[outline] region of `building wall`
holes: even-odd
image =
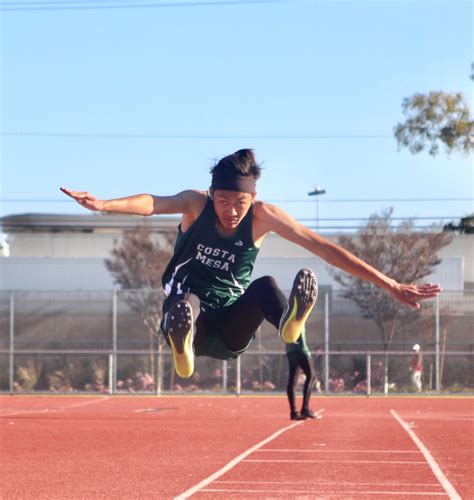
[[[457,234],[450,245],[444,248],[440,253],[441,258],[459,259],[463,261],[463,276],[465,289],[474,290],[474,234]]]
[[[8,237],[9,251],[9,256],[16,258],[24,257],[29,258],[106,258],[109,256],[115,241],[119,242],[121,238],[121,234],[116,232],[110,233],[101,232],[87,233],[70,233],[62,232],[60,233],[16,233]]]
[[[104,265],[104,259],[99,257],[79,258],[70,257],[62,258],[11,257],[9,258],[0,258],[0,290],[47,291],[86,291],[109,290],[114,288],[113,278]],[[304,258],[300,257],[266,257],[260,256],[257,260],[253,275],[254,279],[266,275],[274,276],[282,289],[287,291],[291,288],[294,277],[298,270],[304,267],[309,267],[316,273],[320,286],[337,290],[340,286],[333,279],[331,273],[331,267],[320,259],[315,257]],[[444,259],[433,275],[429,278],[432,282],[439,283],[445,291],[462,291],[462,259]]]
[[[78,216],[64,220],[57,216],[31,216],[26,217],[30,227],[22,229],[17,227],[8,234],[9,257],[0,257],[0,290],[105,290],[113,288],[113,280],[105,268],[104,259],[108,258],[114,245],[120,243],[124,227],[133,227],[137,218],[125,216]],[[275,275],[283,289],[290,288],[294,276],[300,267],[310,267],[317,273],[321,285],[339,288],[331,275],[330,268],[326,263],[306,250],[271,233],[265,240],[259,253],[254,273],[254,278],[268,274]],[[441,252],[442,261],[431,280],[440,283],[445,290],[474,289],[474,235],[456,235],[452,243]],[[179,218],[165,218],[144,218],[145,224],[154,230],[158,238],[161,231],[175,230],[179,222]],[[337,235],[325,235],[329,240],[337,241]],[[59,220],[62,224],[57,227],[51,223]]]
[[[103,258],[65,258],[12,257],[8,258],[0,258],[0,290],[27,291],[86,291],[109,290],[114,289],[114,283],[111,275],[106,269]]]

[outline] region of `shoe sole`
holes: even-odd
[[[188,378],[193,374],[194,368],[193,333],[194,328],[193,313],[191,306],[185,301],[180,301],[175,305],[170,313],[168,328],[168,333],[173,356],[175,371],[182,378]]]
[[[279,329],[282,340],[286,343],[295,343],[299,337],[307,319],[313,308],[317,300],[318,292],[318,286],[315,274],[310,269],[302,269],[297,274],[294,281],[287,307],[282,316]]]

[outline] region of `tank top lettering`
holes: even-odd
[[[187,231],[183,234],[180,224],[173,255],[163,275],[162,282],[164,290],[167,295],[174,293],[179,294],[189,292],[196,294],[200,298],[202,310],[216,309],[229,306],[242,295],[250,283],[251,276],[259,249],[254,246],[252,235],[253,210],[252,206],[231,237],[225,237],[219,234],[217,228],[217,217],[212,200],[208,198],[205,207],[197,219]]]

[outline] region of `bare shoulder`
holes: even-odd
[[[204,207],[207,201],[208,196],[206,191],[194,190],[186,190],[178,194],[185,202],[188,208],[188,211],[194,213],[200,213]]]
[[[281,234],[281,226],[285,224],[285,220],[290,216],[276,205],[257,200],[254,202],[253,207],[254,220],[253,231],[254,241],[256,242],[256,246],[260,246],[263,240],[268,233],[273,232]]]
[[[284,210],[276,205],[259,201],[254,202],[254,234],[257,239],[263,235],[273,232],[288,240],[301,244],[301,237],[308,238],[309,229],[303,226]]]
[[[275,205],[270,204],[260,200],[256,200],[253,205],[254,216],[259,219],[266,220],[266,219],[274,217],[281,209]]]
[[[272,226],[268,230],[274,230],[273,226],[277,223],[287,219],[291,219],[291,216],[278,206],[258,200],[254,202],[254,217],[259,223],[268,225]]]
[[[172,196],[154,196],[154,214],[170,214],[177,213],[188,214],[192,216],[201,212],[205,205],[207,198],[207,192],[196,190],[184,190]]]
[[[206,191],[188,190],[184,191],[178,195],[182,197],[184,201],[185,209],[183,212],[181,224],[181,228],[183,232],[187,231],[203,211],[207,201],[208,196]]]
[[[189,189],[190,190],[185,190],[175,195],[190,202],[193,202],[206,201],[207,197],[207,191],[205,191]]]

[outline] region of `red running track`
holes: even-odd
[[[286,498],[297,499],[434,498],[473,498],[474,398],[313,398],[324,419],[315,421],[289,422],[286,397],[84,397],[2,396],[0,400],[0,499],[118,499],[142,498],[253,499]]]

